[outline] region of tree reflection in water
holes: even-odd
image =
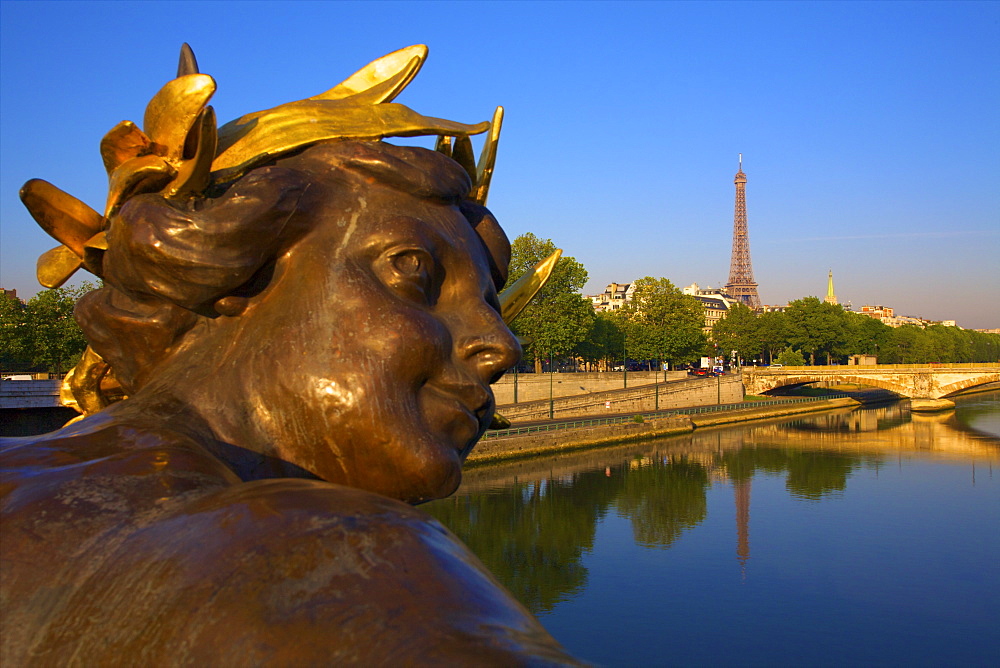
[[[925,450],[928,430],[934,429],[933,442],[950,453],[983,447],[982,441],[954,427],[954,419],[946,417],[911,421],[907,410],[897,405],[877,409],[829,414],[783,423],[765,424],[743,431],[709,431],[643,445],[603,450],[589,456],[587,463],[574,464],[572,458],[559,458],[546,465],[522,465],[515,476],[505,478],[501,467],[492,482],[464,485],[454,497],[421,506],[444,523],[480,557],[490,570],[535,614],[546,612],[586,588],[588,574],[582,557],[592,550],[598,524],[610,510],[630,521],[636,544],[648,548],[669,549],[684,533],[706,520],[708,490],[713,481],[727,481],[749,496],[749,483],[756,474],[784,475],[786,490],[795,498],[812,501],[843,493],[853,472],[883,465],[890,451],[894,460],[906,450]]]
[[[688,460],[685,456],[667,457],[657,461],[638,462],[646,464],[628,468],[620,478],[621,486],[614,504],[619,514],[631,521],[635,542],[643,547],[668,548],[685,531],[699,524],[707,515],[706,491],[709,484],[708,471],[705,466]]]
[[[590,471],[568,479],[546,478],[528,482],[515,481],[501,491],[471,495],[456,495],[451,498],[422,506],[457,534],[504,584],[530,609],[537,612],[551,610],[555,604],[581,589],[586,583],[586,568],[580,563],[582,553],[592,548],[597,525],[617,492],[618,480],[606,478],[603,471]]]
[[[469,495],[461,494],[423,507],[456,533],[527,607],[537,613],[551,610],[555,604],[585,587],[588,570],[580,563],[583,553],[592,549],[598,521],[612,508],[631,521],[636,542],[644,546],[667,548],[686,530],[699,524],[706,516],[706,490],[709,483],[707,467],[682,457],[657,459],[641,458],[608,470],[592,470],[561,477],[549,477],[529,482],[514,481],[502,490]]]
[[[587,583],[587,571],[581,556],[592,549],[598,523],[611,508],[631,522],[635,543],[648,548],[668,548],[686,531],[700,524],[707,515],[707,491],[712,475],[736,481],[749,480],[758,471],[787,474],[787,489],[795,496],[812,500],[844,489],[850,473],[863,459],[829,452],[798,452],[779,448],[757,447],[722,452],[695,458],[688,455],[641,456],[605,469],[513,482],[502,489],[470,494],[460,492],[451,498],[422,506],[446,525],[481,558],[490,570],[535,614],[552,610],[557,603],[581,591]]]
[[[715,465],[724,469],[731,481],[738,482],[749,480],[758,472],[777,475],[786,474],[786,488],[794,497],[811,500],[820,500],[824,495],[842,492],[846,487],[848,478],[852,472],[869,461],[876,462],[879,458],[845,455],[836,452],[799,450],[788,448],[766,447],[756,447],[725,452],[715,457]]]

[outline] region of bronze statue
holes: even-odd
[[[462,460],[493,419],[494,401],[489,385],[518,360],[520,345],[504,324],[545,278],[535,274],[501,299],[510,245],[485,203],[501,120],[470,126],[425,117],[390,101],[415,75],[427,53],[421,45],[389,54],[320,96],[243,117],[218,129],[208,99],[216,87],[184,49],[179,74],[149,102],[142,130],[125,121],[108,133],[101,147],[111,186],[103,215],[41,180],[27,183],[21,197],[39,223],[62,243],[39,260],[40,281],[57,286],[82,265],[105,282],[79,302],[76,316],[92,344],[64,388],[64,400],[86,416],[51,434],[2,443],[2,542],[2,664],[315,664],[571,664],[575,662],[449,530],[409,505],[451,494],[460,482]],[[386,144],[383,136],[439,135],[438,151]],[[479,165],[473,161],[469,134],[490,131]]]

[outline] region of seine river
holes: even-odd
[[[573,655],[602,666],[663,665],[891,665],[922,666],[998,665],[1000,639],[1000,391],[962,397],[953,413],[911,416],[906,403],[728,428],[718,428],[640,445],[591,451],[572,457],[470,469],[458,494],[422,507],[452,528]]]

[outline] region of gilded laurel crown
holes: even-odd
[[[329,139],[380,140],[387,137],[438,136],[436,149],[457,161],[468,172],[473,184],[469,197],[482,205],[486,202],[504,110],[498,106],[491,121],[469,125],[421,115],[392,100],[413,80],[428,55],[426,45],[410,46],[375,60],[336,86],[319,95],[243,116],[218,128],[213,108],[206,105],[217,89],[213,77],[199,73],[192,50],[185,44],[182,48],[177,77],[167,82],[146,106],[142,130],[131,121],[121,121],[104,136],[99,147],[110,180],[104,215],[40,178],[29,181],[21,190],[21,199],[39,225],[62,244],[40,256],[37,268],[38,281],[45,287],[59,287],[81,266],[102,277],[101,262],[107,244],[105,233],[113,216],[130,197],[145,193],[161,193],[164,197],[181,199],[207,191],[210,186],[234,180],[255,167],[291,151]],[[470,136],[489,132],[477,164]]]

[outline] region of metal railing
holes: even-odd
[[[735,411],[748,410],[760,407],[783,405],[820,401],[847,396],[849,394],[832,391],[824,396],[802,397],[711,405],[663,410],[659,411],[638,413],[621,416],[581,420],[563,421],[555,423],[517,427],[501,430],[489,431],[483,436],[483,440],[502,437],[585,427],[631,423],[636,422],[636,417],[641,416],[643,421],[660,419],[669,417],[726,411]]]

